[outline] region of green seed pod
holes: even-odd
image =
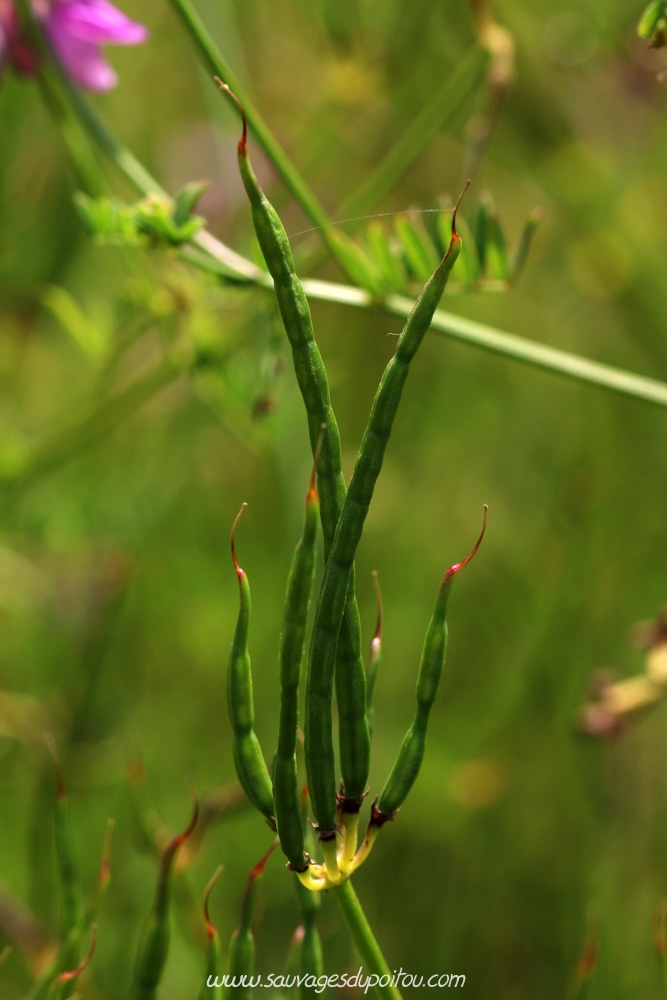
[[[424,287],[399,338],[394,355],[387,366],[378,387],[331,548],[320,593],[312,635],[306,693],[305,736],[305,754],[309,790],[319,828],[324,837],[334,828],[336,797],[333,748],[330,733],[330,712],[335,656],[333,644],[340,628],[355,554],[377,479],[381,470],[386,447],[411,363],[428,329],[454,263],[460,250],[461,240],[455,228],[456,210],[452,222],[452,234],[448,251],[435,272]]]
[[[447,633],[446,613],[449,594],[454,577],[474,556],[485,533],[487,505],[484,506],[484,522],[481,533],[471,552],[461,563],[451,566],[443,576],[434,611],[426,633],[417,682],[417,710],[414,720],[403,741],[397,759],[380,795],[377,810],[383,817],[391,816],[400,808],[416,779],[423,759],[429,713],[437,693],[446,655]]]
[[[312,593],[316,562],[316,544],[319,519],[319,499],[315,484],[316,462],[314,465],[307,497],[303,533],[295,551],[288,580],[280,654],[281,701],[277,751],[273,763],[273,792],[280,845],[292,868],[303,869],[305,864],[303,824],[295,753],[298,733],[298,695],[308,614]]]
[[[644,11],[637,26],[637,31],[639,36],[646,39],[651,39],[657,31],[664,28],[667,21],[667,3],[662,0],[653,0]]]
[[[217,929],[211,922],[209,912],[209,900],[210,894],[223,869],[220,865],[207,885],[204,895],[204,917],[208,941],[205,979],[199,994],[198,1000],[221,1000],[222,996],[220,948],[220,941]]]
[[[250,800],[273,827],[275,810],[269,774],[254,728],[254,710],[251,667],[248,649],[248,635],[251,605],[248,579],[238,562],[235,551],[234,540],[236,527],[246,505],[244,503],[233,525],[231,536],[231,553],[239,584],[240,599],[239,612],[227,669],[227,699],[229,716],[233,732],[233,755],[238,778]]]
[[[226,85],[219,80],[219,84],[237,104],[243,120],[243,134],[238,146],[239,168],[250,203],[255,231],[274,283],[276,298],[292,351],[294,369],[307,413],[311,448],[315,455],[322,423],[327,426],[317,473],[325,556],[327,560],[346,492],[342,468],[340,435],[331,403],[326,370],[314,337],[311,315],[307,300],[295,271],[290,245],[280,219],[259,186],[248,157],[246,121],[241,105]],[[370,744],[365,717],[365,676],[361,651],[361,631],[352,575],[343,623],[330,638],[334,659],[337,645],[340,649],[337,689],[339,696],[341,767],[346,794],[360,800],[366,787],[370,761]],[[322,722],[329,730],[322,738],[332,746],[330,703],[329,710],[323,714]],[[333,770],[333,748],[328,766]]]
[[[252,923],[258,899],[259,883],[266,864],[278,843],[276,839],[259,863],[252,870],[248,878],[242,906],[240,926],[234,932],[230,941],[228,974],[230,983],[227,987],[225,994],[226,1000],[250,1000],[251,988],[248,981],[254,971],[255,945]]]
[[[193,800],[193,815],[187,827],[181,834],[174,836],[163,853],[153,907],[144,930],[137,954],[133,981],[129,1000],[155,1000],[157,989],[163,973],[167,958],[170,938],[170,917],[171,877],[175,856],[180,846],[190,837],[196,826],[199,814],[199,802],[193,785],[191,785]]]

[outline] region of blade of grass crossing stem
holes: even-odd
[[[331,548],[319,596],[312,636],[307,677],[305,727],[305,755],[309,789],[320,834],[327,837],[334,828],[336,804],[334,760],[330,721],[332,688],[335,659],[335,644],[344,610],[354,557],[382,463],[411,363],[428,328],[460,249],[461,241],[455,228],[455,212],[452,221],[452,234],[448,250],[434,274],[424,287],[399,338],[394,355],[385,369],[375,397]]]
[[[304,850],[304,830],[297,770],[296,749],[298,733],[298,698],[307,622],[315,576],[317,531],[319,523],[319,499],[315,485],[316,463],[314,461],[309,491],[307,495],[303,533],[295,551],[289,573],[284,611],[280,653],[280,672],[281,694],[278,743],[273,765],[273,793],[277,826],[281,849],[293,868],[303,869],[305,865]]]
[[[226,683],[228,710],[233,733],[233,755],[238,778],[252,804],[264,815],[271,827],[275,826],[275,810],[270,777],[254,727],[254,707],[251,665],[248,650],[248,635],[251,605],[249,584],[246,574],[239,564],[236,556],[234,540],[236,528],[246,505],[244,503],[236,519],[231,532],[231,552],[239,586],[239,612],[228,663]]]
[[[307,413],[311,446],[315,454],[322,424],[327,427],[318,464],[317,484],[320,497],[325,556],[327,559],[346,493],[339,431],[331,403],[326,370],[315,340],[309,306],[296,272],[288,239],[278,216],[258,185],[248,157],[245,120],[238,148],[239,169],[250,201],[254,227],[274,284],[275,294],[292,351],[294,369]],[[365,675],[361,650],[361,632],[352,572],[346,595],[347,601],[344,617],[332,639],[334,660],[338,649],[337,689],[340,724],[340,755],[345,795],[360,805],[366,787],[370,762],[370,743],[365,712]],[[243,117],[243,108],[226,85],[219,81],[220,87],[237,103]],[[329,716],[329,739],[331,743],[331,720]]]
[[[248,878],[242,906],[240,926],[234,932],[230,941],[229,956],[228,984],[224,1000],[250,1000],[251,996],[250,980],[253,976],[255,956],[255,942],[252,923],[258,899],[260,883],[266,864],[278,843],[277,838],[261,860],[252,870]]]
[[[167,958],[170,938],[170,917],[171,883],[174,860],[179,847],[187,840],[194,830],[199,816],[199,801],[192,783],[191,792],[193,799],[193,808],[191,820],[183,832],[174,837],[163,852],[153,906],[143,933],[137,954],[133,981],[130,993],[130,1000],[155,1000],[158,987],[162,977]]]
[[[482,540],[486,525],[486,506],[482,531],[472,551],[461,563],[451,566],[443,576],[434,611],[426,633],[417,682],[417,708],[414,720],[403,741],[396,761],[379,797],[378,811],[384,819],[391,818],[404,802],[419,772],[424,754],[429,714],[436,697],[445,661],[447,642],[447,624],[446,619],[448,598],[455,575],[466,566],[475,554]]]

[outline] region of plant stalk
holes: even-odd
[[[384,1000],[401,1000],[401,994],[398,988],[392,984],[392,973],[376,940],[352,884],[348,878],[333,890],[343,912],[351,936],[367,971],[379,978],[379,983],[374,987],[376,994]],[[386,985],[381,985],[384,979],[388,981]]]

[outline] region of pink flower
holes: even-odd
[[[116,74],[103,56],[99,46],[107,44],[129,45],[141,43],[148,37],[147,29],[141,24],[132,20],[106,0],[33,0],[33,10],[64,69],[76,85],[89,91],[104,91],[113,88],[117,81]],[[9,0],[0,0],[0,67],[4,56],[20,73],[33,74],[36,68],[36,59],[25,42],[13,3]]]

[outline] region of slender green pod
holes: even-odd
[[[264,856],[252,870],[248,878],[242,906],[240,926],[234,932],[230,941],[228,978],[225,993],[225,1000],[250,1000],[251,994],[250,979],[253,975],[255,955],[255,943],[252,924],[258,898],[260,881],[266,865],[278,842],[277,837]]]
[[[335,825],[336,789],[330,722],[332,688],[335,660],[335,644],[344,611],[354,558],[404,387],[412,361],[428,329],[454,263],[460,251],[461,241],[455,225],[460,197],[452,217],[452,233],[448,250],[437,269],[424,287],[412,310],[379,384],[331,547],[317,606],[310,651],[306,693],[305,736],[305,753],[309,790],[320,832],[326,836]]]
[[[89,964],[92,959],[95,949],[97,937],[97,925],[93,923],[91,935],[91,942],[88,953],[80,963],[74,969],[60,973],[54,980],[49,990],[48,996],[48,1000],[65,1000],[70,996],[73,983]]]
[[[130,1000],[155,1000],[156,992],[162,976],[168,955],[170,930],[171,875],[176,854],[180,846],[185,843],[195,829],[199,815],[199,802],[194,786],[191,782],[191,790],[193,798],[193,810],[190,822],[183,832],[174,836],[163,852],[154,903],[138,949],[130,996]]]
[[[339,430],[331,403],[326,369],[315,340],[309,304],[295,270],[291,248],[287,236],[277,213],[262,191],[252,169],[247,149],[247,127],[243,107],[228,86],[216,77],[219,85],[237,105],[243,121],[242,136],[238,144],[238,158],[240,173],[250,204],[253,224],[266,264],[273,279],[278,306],[292,350],[294,369],[307,412],[311,449],[315,454],[322,424],[326,424],[327,430],[318,465],[318,487],[321,499],[325,545],[327,549],[335,529],[336,517],[345,495]]]
[[[203,904],[204,918],[207,935],[207,951],[205,979],[199,994],[198,1000],[222,1000],[222,988],[220,976],[221,970],[221,958],[220,939],[217,929],[211,922],[209,912],[209,900],[211,892],[224,867],[219,866],[207,885],[205,890]]]
[[[246,504],[244,503],[234,522],[231,534],[231,553],[238,580],[240,597],[239,612],[227,668],[227,699],[229,716],[233,732],[233,755],[238,778],[252,804],[265,816],[273,829],[275,811],[270,776],[254,728],[254,708],[250,657],[248,651],[248,635],[251,605],[249,584],[246,574],[239,565],[235,550],[235,531]]]
[[[355,590],[354,566],[351,566],[345,611],[342,621],[336,651],[335,684],[339,729],[339,759],[342,778],[342,796],[344,807],[349,813],[358,812],[366,793],[370,766],[370,737],[366,712],[366,678],[361,650],[361,640]],[[356,620],[356,628],[349,624]]]
[[[421,766],[424,754],[429,713],[436,697],[445,660],[447,643],[447,626],[446,619],[448,599],[454,578],[470,561],[478,550],[485,532],[487,509],[485,504],[482,531],[472,550],[462,562],[449,567],[442,579],[434,611],[426,633],[417,682],[417,708],[414,720],[403,741],[396,761],[380,795],[375,822],[381,826],[381,820],[392,817],[401,806],[415,781]]]
[[[250,203],[254,228],[273,281],[278,305],[292,351],[293,365],[306,410],[312,451],[316,451],[321,425],[326,423],[327,429],[318,466],[317,478],[320,497],[325,560],[328,556],[346,493],[342,464],[340,436],[331,402],[326,370],[315,339],[309,305],[295,269],[288,238],[277,214],[257,182],[248,156],[246,123],[243,108],[228,86],[216,78],[219,85],[237,105],[243,120],[242,137],[238,144],[238,157],[240,172]],[[370,761],[370,745],[365,714],[365,675],[361,650],[361,629],[352,576],[344,619],[331,640],[334,652],[340,647],[337,675],[337,692],[340,721],[340,760],[346,796],[360,804],[367,784]]]
[[[372,575],[375,589],[377,605],[377,618],[375,631],[371,641],[367,685],[367,693],[366,712],[368,723],[369,733],[372,738],[374,723],[374,709],[373,700],[375,684],[382,659],[382,599],[377,572],[373,571]]]
[[[652,0],[645,9],[636,28],[639,36],[646,39],[653,39],[657,33],[661,33],[661,36],[656,47],[660,47],[664,43],[665,31],[667,28],[667,4],[662,0]]]
[[[281,700],[277,749],[273,764],[273,792],[278,833],[281,848],[292,868],[303,869],[306,865],[304,854],[304,829],[301,808],[296,756],[298,729],[298,696],[307,622],[315,575],[317,531],[319,522],[319,498],[315,484],[317,457],[315,458],[306,503],[303,533],[294,554],[288,579],[280,653]],[[325,430],[323,426],[318,447],[319,454]]]

